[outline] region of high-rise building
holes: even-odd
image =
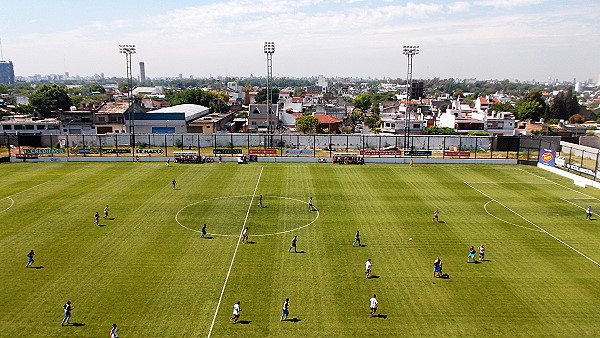
[[[146,78],[145,71],[145,63],[143,62],[139,62],[140,74],[140,80],[142,83],[145,82]]]
[[[15,81],[14,70],[12,61],[0,61],[0,83],[9,84],[13,84]]]

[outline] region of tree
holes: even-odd
[[[319,122],[317,118],[313,116],[301,116],[296,118],[296,129],[301,132],[305,134],[309,133],[314,132],[316,131],[319,125]]]
[[[569,117],[569,122],[572,124],[579,124],[584,122],[585,120],[583,116],[579,114],[575,114]]]
[[[4,84],[0,83],[0,94],[4,94],[8,93],[8,89],[7,88]]]
[[[190,89],[184,90],[177,92],[167,92],[166,98],[170,103],[171,105],[186,104],[194,104],[201,105],[207,107],[211,107],[211,105],[219,107],[225,107],[227,102],[229,98],[226,93],[219,93],[212,91],[205,91],[199,88]]]
[[[505,112],[516,112],[516,109],[511,103],[507,102],[498,102],[491,104],[488,109],[488,111]]]
[[[256,95],[255,98],[255,102],[261,104],[266,104],[267,102],[267,97],[266,88],[262,88]],[[270,102],[271,104],[276,103],[279,101],[279,94],[280,90],[277,88],[271,88],[271,98]]]
[[[535,101],[521,101],[517,106],[517,118],[520,120],[538,120],[541,116],[542,107],[539,102]]]
[[[452,94],[453,97],[459,98],[463,97],[463,90],[458,88],[457,90],[456,88]]]
[[[13,108],[12,111],[17,114],[29,115],[34,113],[35,109],[31,104],[26,104],[28,105],[18,105]]]
[[[105,89],[101,84],[97,83],[92,83],[89,87],[89,91],[92,92],[97,92],[104,93],[105,91]]]
[[[381,123],[381,117],[378,115],[373,115],[366,117],[364,120],[364,124],[371,129],[374,129],[379,127]]]
[[[354,106],[362,111],[367,111],[370,109],[372,101],[371,100],[371,95],[367,93],[366,93],[356,96],[354,100],[353,99]]]
[[[454,129],[447,127],[441,127],[432,126],[424,128],[423,133],[423,134],[428,135],[453,135],[457,133]]]
[[[71,99],[68,94],[65,88],[55,84],[42,84],[36,88],[34,92],[29,97],[29,101],[31,105],[33,105],[40,114],[45,117],[53,117],[57,115],[56,111],[61,110],[68,110],[72,103]]]

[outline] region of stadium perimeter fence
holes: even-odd
[[[490,136],[432,135],[411,135],[407,137],[402,135],[342,134],[203,134],[71,134],[48,135],[11,134],[5,133],[0,139],[0,147],[4,147],[4,156],[14,156],[18,154],[34,154],[38,156],[68,156],[101,157],[105,156],[132,157],[174,156],[180,152],[194,152],[203,156],[236,156],[240,154],[255,154],[263,156],[331,157],[336,153],[355,153],[367,157],[385,157],[398,158],[407,157],[481,159],[517,159],[524,162],[536,162],[541,147],[560,149],[560,137]]]

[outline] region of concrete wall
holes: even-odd
[[[586,185],[592,186],[598,188],[600,188],[600,183],[573,173],[568,172],[555,167],[553,167],[546,165],[538,163],[537,167],[551,172],[564,177],[586,183]]]

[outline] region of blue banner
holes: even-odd
[[[544,148],[540,148],[539,158],[538,162],[542,164],[554,167],[555,165],[556,152],[553,150]]]

